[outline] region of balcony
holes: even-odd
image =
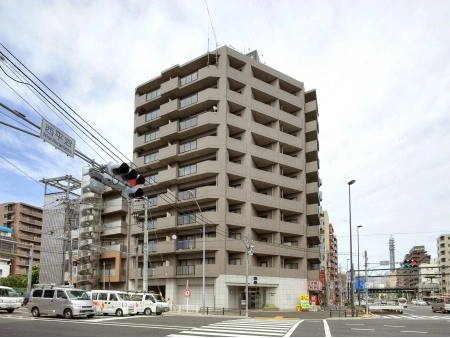
[[[315,243],[320,242],[320,227],[319,225],[316,225],[312,226],[307,226],[306,229],[307,236],[310,240],[311,241]]]
[[[318,161],[318,159],[319,145],[318,140],[314,140],[306,142],[306,162]]]
[[[306,177],[307,183],[316,182],[320,181],[319,180],[319,162],[317,161],[312,161],[314,162],[310,162],[306,163]]]
[[[116,213],[118,212],[123,213],[127,213],[128,211],[128,201],[123,199],[118,199],[107,202],[104,203],[104,209],[102,214],[105,215]]]
[[[308,142],[314,140],[318,140],[319,127],[318,124],[317,120],[312,120],[314,121],[306,122],[305,125],[305,133],[306,141]]]
[[[314,183],[307,183],[306,186],[306,197],[309,204],[316,204],[320,203],[319,196],[319,187],[317,182],[312,182]]]
[[[124,221],[117,221],[115,222],[107,222],[103,225],[103,229],[102,236],[118,235],[122,235],[126,236],[127,234],[127,223]]]

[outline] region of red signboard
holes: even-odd
[[[321,270],[320,273],[320,280],[323,286],[327,284],[326,283],[325,270]]]

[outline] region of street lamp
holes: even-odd
[[[358,225],[357,228],[357,237],[358,255],[358,302],[359,306],[361,306],[360,291],[360,284],[361,286],[360,277],[360,269],[359,244],[359,228],[363,227],[363,225]],[[366,302],[367,300],[367,295],[366,297]]]
[[[205,252],[205,228],[206,224],[205,224],[203,216],[202,211],[195,197],[193,192],[190,190],[188,190],[188,194],[190,194],[194,200],[197,205],[198,209],[199,209],[202,221],[203,231],[203,236],[202,240],[203,252],[202,257],[203,255],[202,261],[203,259],[202,266],[202,313],[204,313],[205,309],[205,267],[206,263]]]
[[[348,274],[349,270],[348,267],[349,261],[349,257],[347,260],[346,278],[346,280],[347,298],[346,296],[347,300],[347,304],[349,301],[350,294],[349,281]]]
[[[354,309],[355,311],[354,304],[354,271],[353,267],[352,250],[352,235],[351,214],[351,185],[355,183],[355,179],[348,182],[349,190],[349,216],[350,236],[350,273],[351,271],[350,290],[352,316],[354,316]]]

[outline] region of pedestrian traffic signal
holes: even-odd
[[[257,285],[258,281],[258,277],[254,276],[253,279],[253,284],[256,285]]]

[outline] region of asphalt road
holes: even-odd
[[[320,318],[330,316],[324,311],[314,313],[249,311],[249,319],[243,316],[199,315],[190,315],[174,313],[167,313],[160,316],[145,316],[141,315],[129,317],[97,316],[91,319],[83,318],[68,320],[62,318],[42,316],[38,318],[32,317],[25,308],[17,310],[12,314],[0,312],[0,336],[21,337],[59,337],[63,336],[88,337],[96,336],[101,337],[119,336],[119,337],[210,336],[218,337],[222,335],[235,336],[284,337],[415,337],[448,337],[450,333],[450,314],[432,313],[430,307],[421,307],[409,306],[403,314],[395,313],[382,313],[370,318]]]

